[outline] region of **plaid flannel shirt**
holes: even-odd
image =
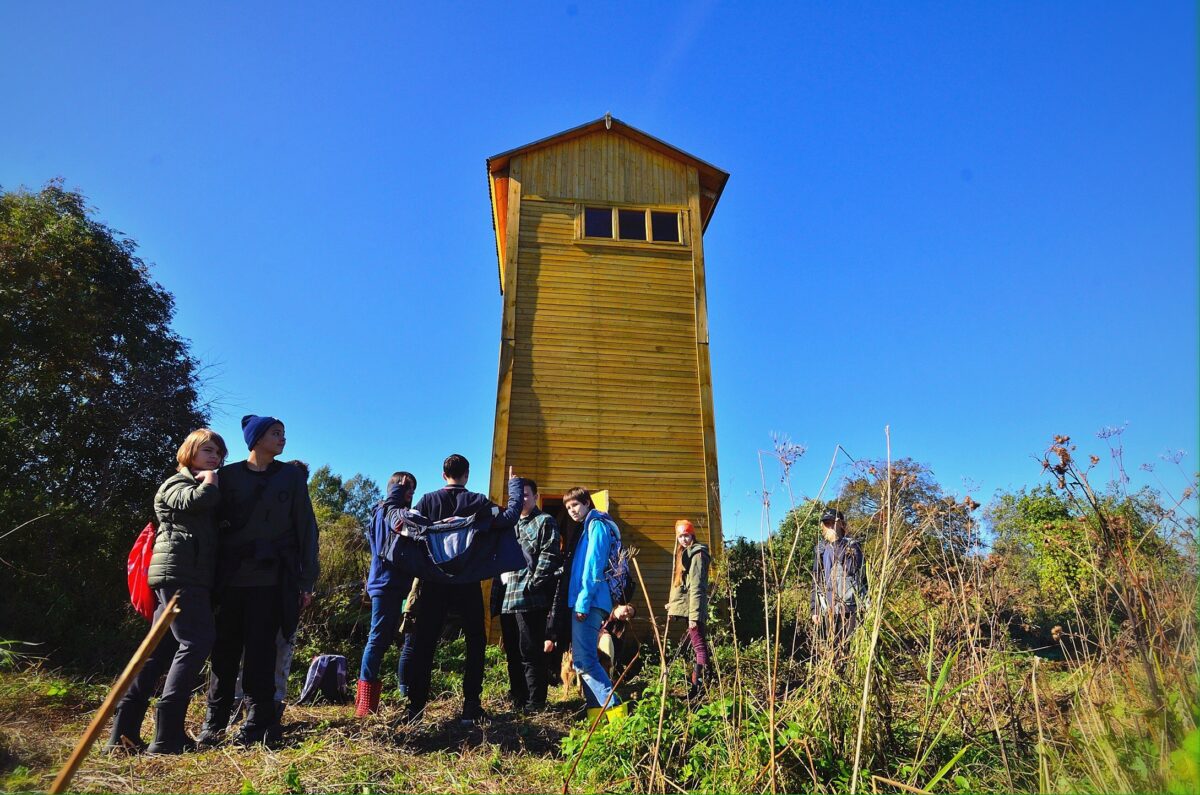
[[[517,523],[516,532],[519,542],[535,565],[532,570],[527,567],[512,574],[504,589],[501,612],[507,614],[548,608],[554,596],[554,587],[562,569],[562,556],[559,530],[554,518],[536,509],[529,516],[520,518]]]

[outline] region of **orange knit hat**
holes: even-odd
[[[686,519],[679,519],[675,525],[675,530],[676,534],[685,533],[689,535],[695,536],[695,531],[694,527],[690,521]]]

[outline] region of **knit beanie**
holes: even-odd
[[[281,420],[268,416],[245,415],[241,421],[245,441],[249,450],[253,450],[256,444],[273,424],[282,424]]]
[[[675,528],[676,534],[683,533],[694,536],[695,536],[695,531],[694,527],[690,521],[685,519],[681,519],[676,522]]]

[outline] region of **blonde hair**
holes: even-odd
[[[223,439],[220,435],[208,428],[202,428],[193,431],[188,435],[178,449],[176,456],[179,472],[189,468],[200,447],[207,443],[211,442],[216,445],[223,461],[227,455],[228,449]]]

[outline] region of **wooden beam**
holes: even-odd
[[[103,728],[119,702],[161,640],[169,630],[178,613],[178,594],[172,596],[145,638],[108,694],[50,788],[49,793],[63,793],[82,763],[92,745],[102,732]]]
[[[521,158],[517,157],[511,161],[509,171],[507,209],[504,234],[506,242],[505,249],[502,326],[498,373],[498,383],[489,493],[494,500],[505,494],[507,448],[512,386],[512,374],[515,357],[518,280],[518,261],[521,189]]]
[[[724,546],[721,519],[721,501],[720,496],[709,340],[702,225],[694,220],[700,218],[700,185],[696,169],[689,169],[688,186],[690,213],[693,220],[689,225],[692,239],[693,270],[695,281],[696,337],[696,352],[699,381],[709,521],[709,547],[714,555],[719,555]]]

